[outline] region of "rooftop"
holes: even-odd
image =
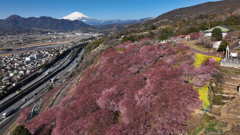
[[[228,31],[232,29],[232,30],[236,31],[237,29],[231,27],[225,26],[221,25],[223,26],[217,26],[210,29],[203,31],[206,32],[211,32],[216,28],[220,28],[222,32],[223,32],[227,33]]]

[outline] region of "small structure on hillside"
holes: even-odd
[[[226,26],[218,26],[214,27],[210,29],[203,31],[204,37],[210,36],[211,38],[212,34],[212,31],[216,28],[217,28],[221,29],[222,33],[222,37],[224,38],[227,34],[227,32],[231,31],[229,30],[235,30],[233,31],[237,30],[237,29]]]
[[[191,35],[188,35],[185,37],[186,41],[189,41],[191,37],[189,36]]]
[[[221,41],[218,41],[213,43],[213,49],[214,47],[217,51],[221,43]]]
[[[226,53],[225,56],[227,60],[229,57],[229,46],[227,46],[226,51]]]
[[[238,95],[240,95],[240,85],[238,86],[237,87]]]
[[[236,52],[237,53],[231,52],[230,55],[230,57],[235,58],[239,57],[238,56],[238,53]]]
[[[240,60],[238,56],[238,53],[231,52],[230,54],[230,51],[229,46],[227,46],[225,56],[225,58],[221,60],[220,65],[220,66],[231,67],[240,68]]]
[[[180,35],[176,37],[173,37],[170,39],[176,42],[183,41],[187,40],[186,39],[185,35]]]

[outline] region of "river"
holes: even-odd
[[[62,46],[66,44],[56,44],[58,45],[54,45],[40,46],[30,47],[18,49],[14,49],[11,51],[0,51],[0,54],[17,53],[18,53],[26,51],[30,51],[38,49],[43,49],[48,48]]]

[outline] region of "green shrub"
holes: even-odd
[[[160,36],[159,35],[159,40],[162,41],[167,39],[173,35],[173,29],[171,27],[167,27],[163,29]]]
[[[217,39],[215,40],[219,40],[218,41],[222,39],[222,32],[220,28],[217,28],[213,29],[212,33],[212,37]]]
[[[27,128],[26,128],[22,125],[18,125],[13,132],[12,135],[31,135],[31,133],[29,132]]]
[[[51,84],[48,88],[48,91],[51,91],[53,88]]]
[[[122,40],[122,44],[123,43],[130,40],[132,43],[138,39],[134,36],[132,35],[128,35],[130,36],[124,36]]]
[[[138,35],[138,40],[140,40],[145,38],[144,35],[140,35],[139,37]]]
[[[222,105],[222,97],[220,96],[215,96],[213,100],[213,104],[220,105]]]
[[[226,51],[226,49],[229,44],[225,39],[223,39],[218,49],[218,51]]]
[[[86,47],[87,50],[92,50],[96,48],[105,41],[105,38],[102,38],[98,40],[93,42]]]

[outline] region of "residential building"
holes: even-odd
[[[211,36],[212,36],[212,31],[216,28],[220,28],[222,32],[222,36],[223,38],[228,34],[226,33],[230,31],[231,30],[235,30],[233,31],[237,30],[237,29],[226,26],[218,26],[214,27],[210,29],[203,31],[204,37]]]

